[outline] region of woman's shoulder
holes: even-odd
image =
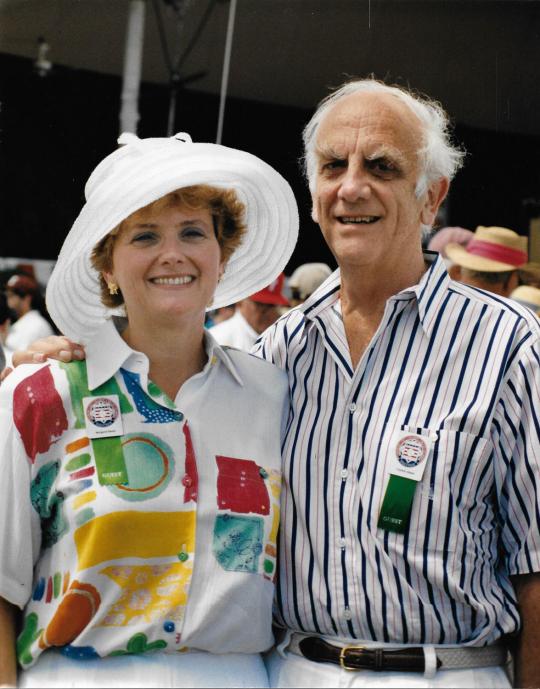
[[[223,347],[223,349],[230,358],[237,369],[244,382],[257,383],[263,387],[270,385],[287,387],[287,376],[284,371],[274,364],[255,355],[248,352],[231,347]]]

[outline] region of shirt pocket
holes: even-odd
[[[281,473],[278,469],[262,467],[253,460],[221,456],[216,456],[218,472],[217,477],[217,502],[218,512],[215,519],[213,534],[213,555],[222,568],[227,571],[259,574],[272,581],[275,577],[277,552],[276,543],[279,524],[279,504],[281,481]]]
[[[495,516],[493,500],[493,485],[494,479],[491,458],[493,447],[490,440],[467,432],[442,429],[422,429],[412,429],[431,439],[431,447],[425,471],[417,487],[415,504],[411,521],[411,525],[429,524],[432,529],[458,531],[462,537],[471,536],[494,525]]]

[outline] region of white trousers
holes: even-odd
[[[292,653],[285,652],[286,658],[281,657],[277,651],[273,650],[265,656],[270,687],[277,688],[287,687],[292,688],[310,687],[310,689],[327,687],[338,688],[378,688],[382,687],[417,688],[440,687],[454,688],[458,687],[475,688],[508,688],[512,686],[504,667],[491,667],[471,669],[457,669],[437,671],[433,678],[426,678],[422,673],[404,672],[377,672],[365,670],[355,671],[348,671],[330,663],[317,663]]]
[[[168,654],[158,652],[139,655],[130,655],[87,660],[76,660],[66,657],[54,650],[48,650],[41,655],[35,665],[20,674],[18,685],[19,689],[60,687],[65,688],[100,687],[152,687],[177,688],[190,687],[213,688],[224,687],[228,688],[245,687],[268,688],[267,672],[260,654],[236,654],[232,653],[220,655],[203,652],[196,652]]]

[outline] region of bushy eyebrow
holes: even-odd
[[[372,162],[378,160],[386,160],[393,163],[398,167],[402,168],[407,165],[407,160],[404,154],[396,148],[384,145],[382,145],[377,147],[374,151],[365,156],[365,160]]]
[[[373,149],[370,153],[364,156],[364,160],[371,162],[384,159],[392,163],[397,167],[402,169],[407,166],[407,158],[399,149],[384,144],[380,144]],[[320,160],[343,160],[347,157],[342,153],[340,153],[330,145],[324,145],[316,147],[316,152]]]
[[[333,160],[339,160],[343,159],[343,155],[340,154],[334,149],[329,145],[325,146],[317,146],[316,151],[317,156],[322,159]]]

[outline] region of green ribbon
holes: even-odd
[[[408,529],[414,496],[417,484],[417,481],[394,475],[390,475],[386,491],[380,511],[377,527],[389,531],[401,534],[405,533]]]
[[[121,437],[106,437],[91,440],[99,483],[103,485],[128,484],[128,479],[127,470],[124,458],[121,442]]]

